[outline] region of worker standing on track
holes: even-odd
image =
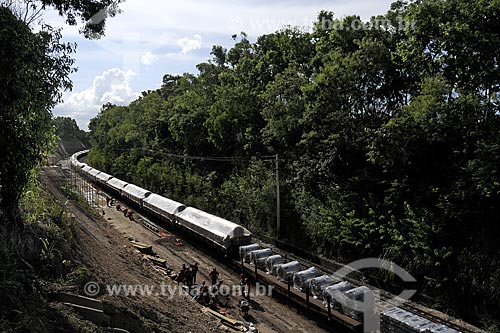
[[[210,288],[210,302],[212,305],[216,305],[218,303],[219,295],[219,291],[223,283],[222,279],[218,284],[214,285]]]
[[[245,278],[244,282],[246,295],[246,298],[249,302],[250,298],[250,282],[248,278]]]
[[[205,285],[205,281],[204,280],[200,288],[199,302],[204,305],[208,302],[209,296],[208,290],[208,286]]]
[[[179,272],[176,278],[176,281],[179,285],[179,283],[183,283],[183,282],[185,278],[186,267],[184,263],[182,266],[182,267]]]
[[[196,277],[198,270],[198,264],[199,263],[195,262],[189,267],[191,268],[192,276],[192,284],[196,284]]]
[[[192,284],[192,271],[188,266],[185,271],[185,284],[190,288]]]
[[[212,285],[213,285],[217,284],[217,280],[219,275],[219,271],[218,273],[215,267],[214,267],[212,271],[209,273],[209,277],[211,278]]]
[[[245,296],[246,291],[245,288],[245,276],[244,274],[240,274],[240,284],[239,282],[240,286],[242,295]]]

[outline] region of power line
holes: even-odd
[[[226,162],[243,161],[249,161],[257,159],[266,161],[275,160],[276,156],[275,155],[271,156],[263,156],[241,157],[219,156],[209,156],[211,157],[203,156],[181,155],[179,154],[167,153],[160,150],[155,150],[144,148],[130,148],[126,149],[114,148],[114,150],[121,151],[125,151],[136,150],[152,152],[161,154],[161,155],[180,159],[184,159],[206,161]]]

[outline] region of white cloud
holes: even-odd
[[[152,65],[157,59],[158,61],[158,56],[156,55],[151,52],[147,52],[141,56],[141,63],[145,65]]]
[[[126,105],[137,98],[139,94],[131,89],[130,84],[135,74],[134,72],[130,71],[125,72],[117,68],[113,68],[106,71],[101,75],[95,77],[92,86],[82,91],[69,94],[65,99],[65,102],[55,107],[53,114],[59,116],[68,116],[74,118],[78,121],[80,127],[87,128],[90,119],[98,113],[102,105],[108,103],[119,105]]]
[[[193,35],[194,39],[190,39],[186,37],[183,38],[176,43],[182,48],[181,54],[186,54],[198,49],[200,49],[202,44],[202,37],[198,34]]]
[[[355,13],[366,19],[373,15],[386,13],[393,0],[328,0],[292,1],[236,0],[199,1],[195,0],[172,1],[156,0],[128,0],[120,3],[122,13],[106,21],[106,35],[99,40],[88,41],[78,34],[79,26],[68,26],[55,10],[45,12],[46,22],[52,25],[64,27],[63,34],[65,41],[77,42],[79,46],[76,55],[76,66],[81,70],[73,75],[75,93],[68,95],[65,103],[57,107],[55,112],[66,115],[74,115],[81,125],[86,125],[91,117],[98,112],[103,98],[113,101],[129,101],[137,95],[128,87],[133,75],[126,73],[131,72],[138,74],[133,81],[137,91],[147,90],[158,85],[165,73],[184,72],[196,73],[196,64],[205,61],[211,57],[210,52],[212,45],[221,45],[229,49],[235,44],[231,36],[242,31],[246,32],[252,42],[260,35],[273,32],[288,24],[303,27],[311,26],[320,10],[332,10],[336,18]],[[117,82],[104,88],[105,82],[91,82],[97,80],[96,75],[102,73],[106,82],[118,74]],[[123,72],[114,74],[104,70],[115,67],[122,68]],[[99,96],[100,87],[108,92]],[[198,34],[203,31],[203,38]]]

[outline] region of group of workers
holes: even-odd
[[[194,298],[201,304],[211,306],[215,306],[219,301],[219,291],[224,282],[222,280],[215,284],[209,287],[204,280],[194,294]]]
[[[198,264],[199,263],[195,262],[188,267],[184,264],[175,278],[175,281],[182,284],[187,285],[190,291],[194,291],[194,297],[202,304],[206,305],[215,304],[217,300],[218,291],[224,281],[218,281],[219,273],[215,267],[210,271],[208,275],[211,280],[211,287],[207,286],[206,281],[204,281],[197,286],[196,290],[192,290],[192,286],[196,284],[196,280],[198,269]]]
[[[198,269],[198,264],[197,262],[193,262],[188,268],[186,265],[187,264],[183,264],[181,269],[177,275],[175,279],[176,282],[181,283],[190,287],[194,284],[196,284],[196,280]]]
[[[117,204],[116,207],[117,211],[121,211],[124,215],[125,217],[130,219],[132,222],[134,219],[133,217],[134,213],[135,212],[130,209],[125,207],[123,207],[119,204]],[[111,197],[107,195],[105,195],[106,202],[106,206],[109,207],[113,207],[115,200]],[[104,208],[103,210],[103,216],[104,214]]]
[[[128,218],[132,221],[134,220],[133,215],[134,215],[134,211],[131,210],[125,207],[126,208],[122,208],[121,205],[118,204],[116,207],[117,210],[123,212],[124,216]]]
[[[184,263],[174,280],[187,286],[190,292],[199,303],[208,306],[214,306],[221,301],[219,291],[224,281],[218,279],[220,274],[215,267],[207,274],[211,282],[211,286],[207,285],[206,281],[202,281],[202,283],[196,286],[196,278],[198,271],[198,263],[196,262],[188,266]],[[240,311],[243,315],[248,314],[250,294],[250,283],[249,278],[242,274],[240,276],[240,286],[244,297],[238,304]]]

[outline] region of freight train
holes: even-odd
[[[326,274],[314,267],[304,267],[300,262],[287,260],[270,249],[262,248],[260,244],[252,242],[252,235],[250,231],[240,225],[170,199],[109,175],[78,160],[89,152],[85,150],[74,154],[70,159],[71,166],[78,172],[110,192],[127,200],[158,219],[201,240],[212,249],[223,251],[227,256],[231,256],[238,251],[242,267],[248,272],[252,272],[263,277],[263,280],[269,280],[277,287],[288,284],[288,295],[290,295],[290,285],[295,289],[294,293],[302,300],[307,300],[307,308],[319,303],[320,311],[325,312],[328,307],[329,319],[333,311],[339,322],[357,331],[361,326],[363,314],[337,300],[344,298],[360,301],[370,289],[366,286],[354,285],[347,281],[343,281],[332,275]],[[392,306],[380,311],[381,324],[380,333],[416,332],[423,333],[458,333],[461,332],[444,324],[442,320],[432,321],[398,307]],[[314,299],[309,302],[309,294]],[[255,268],[249,269],[250,264]]]

